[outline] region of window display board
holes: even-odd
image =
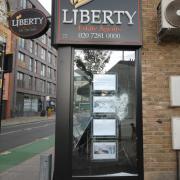
[[[93,132],[92,133],[93,137],[107,137],[111,138],[113,137],[117,137],[117,120],[115,119],[93,119],[93,123],[91,124],[93,124],[92,129]]]
[[[93,90],[96,91],[116,91],[116,83],[117,85],[116,80],[117,82],[116,77],[118,77],[114,74],[94,74],[93,77]]]
[[[94,96],[93,99],[93,113],[116,113],[115,98],[115,96]]]
[[[118,155],[117,150],[118,152],[117,147],[117,142],[101,141],[97,142],[92,142],[92,160],[100,161],[113,160],[117,160],[117,153]]]

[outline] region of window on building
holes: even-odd
[[[28,69],[29,71],[33,71],[33,58],[29,58]]]
[[[48,37],[48,47],[51,47],[51,39],[52,38]]]
[[[55,95],[56,89],[56,88],[55,84],[51,84],[52,86],[52,95]]]
[[[38,56],[38,44],[36,42],[34,45],[34,55],[37,56]]]
[[[32,88],[32,76],[26,75],[25,76],[25,88],[31,90]]]
[[[35,60],[34,63],[34,72],[37,73],[37,60]]]
[[[54,70],[53,75],[54,73],[53,77],[54,75],[54,80],[56,80],[56,70]]]
[[[25,54],[24,54],[20,52],[18,54],[18,60],[22,62],[25,62]]]
[[[18,44],[19,48],[25,49],[25,39],[19,38],[18,40]]]
[[[51,94],[51,83],[49,82],[47,82],[47,94]]]
[[[50,78],[51,76],[51,68],[49,67],[47,67],[47,77]]]
[[[47,61],[50,65],[52,61],[52,55],[49,51],[48,54]]]
[[[53,54],[52,56],[52,64],[55,68],[56,66],[56,58]]]
[[[33,6],[31,2],[29,1],[27,1],[27,8],[32,8]]]
[[[44,94],[45,90],[45,81],[43,80],[40,81],[41,92],[43,92]]]
[[[44,94],[45,90],[45,81],[37,78],[35,80],[35,87],[36,91],[41,92],[43,92]]]
[[[51,69],[51,76],[52,80],[55,80],[55,74],[54,69]]]
[[[41,76],[45,76],[45,65],[43,64],[41,64],[41,69],[40,74]]]
[[[27,6],[27,0],[20,0],[20,7],[25,9]]]
[[[29,50],[32,54],[33,52],[33,41],[31,39],[29,42]]]
[[[46,40],[47,36],[46,35],[42,35],[44,36],[41,36],[41,42],[44,44],[46,44]]]
[[[45,60],[46,49],[45,51],[45,49],[41,47],[40,50],[40,55],[41,59]]]
[[[20,72],[17,72],[17,87],[19,88],[23,88],[24,86],[24,74]]]

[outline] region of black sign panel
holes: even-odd
[[[12,32],[18,36],[25,39],[31,39],[39,37],[45,33],[48,29],[49,25],[49,23],[45,14],[39,10],[37,9],[24,9],[22,10],[17,12],[9,18],[9,25]]]
[[[83,0],[55,0],[53,9],[54,23],[53,28],[54,44],[100,44],[104,45],[108,44],[115,45],[142,45],[141,22],[141,5],[140,0]]]

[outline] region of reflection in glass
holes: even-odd
[[[74,90],[73,113],[73,139],[72,162],[72,176],[133,176],[137,175],[136,148],[136,136],[135,101],[136,97],[135,88],[135,51],[116,51],[108,50],[76,49],[74,59]],[[107,129],[101,130],[99,125],[103,123],[102,127]],[[110,124],[110,130],[107,126],[108,119]],[[108,83],[111,79],[113,80]]]

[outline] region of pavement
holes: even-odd
[[[17,124],[28,123],[40,121],[47,120],[51,120],[55,119],[55,115],[54,114],[50,116],[39,116],[23,117],[18,117],[6,119],[1,121],[1,125],[4,126],[15,125]]]
[[[46,154],[52,154],[53,156],[52,160],[54,161],[54,146],[49,146],[49,149],[45,149],[45,151],[42,151],[39,153],[38,154],[33,152],[34,153],[34,157],[33,155],[28,159],[26,161],[26,159],[19,164],[16,164],[5,170],[1,172],[0,173],[0,180],[40,180],[40,156]],[[39,121],[50,120],[55,119],[55,115],[54,115],[47,117],[48,116],[42,117],[38,116],[32,117],[20,117],[3,120],[2,121],[2,127],[7,126],[15,125],[18,124],[35,122]],[[17,147],[22,150],[20,152],[29,154],[31,152],[23,152],[23,147]],[[40,144],[44,140],[40,140],[40,141],[39,146],[42,147],[42,144]],[[29,145],[30,144],[26,145],[24,146],[31,146],[31,144]],[[0,165],[3,163],[1,160]],[[53,161],[52,163],[52,168],[53,166]],[[13,151],[17,151],[16,149]],[[0,156],[0,157],[5,158],[1,156]],[[7,161],[9,161],[8,158]],[[53,172],[53,167],[52,170]]]

